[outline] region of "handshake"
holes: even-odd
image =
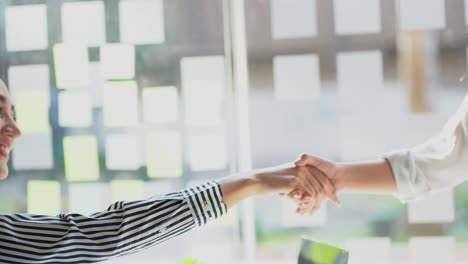
[[[287,196],[297,204],[296,214],[311,214],[320,209],[323,202],[327,198],[340,208],[340,202],[337,196],[337,192],[341,191],[345,186],[345,168],[331,161],[310,155],[304,154],[293,164],[287,164],[277,167],[260,170],[254,173],[253,179],[257,181],[257,186],[256,194],[271,193],[278,193],[283,196]]]
[[[238,175],[238,177],[230,177],[224,178],[219,181],[223,195],[223,202],[230,207],[247,198],[259,195],[277,193],[284,196],[287,196],[294,201],[297,205],[296,213],[301,215],[306,213],[311,214],[320,208],[325,199],[329,199],[339,207],[340,203],[336,193],[342,190],[349,184],[349,165],[339,164],[315,156],[303,154],[296,162],[254,171],[245,175]]]

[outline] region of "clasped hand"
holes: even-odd
[[[261,183],[258,192],[263,193],[277,192],[281,195],[286,196],[295,201],[298,206],[296,212],[300,214],[308,213],[311,214],[319,209],[326,198],[330,199],[335,205],[340,206],[340,202],[337,196],[337,192],[344,188],[344,170],[337,164],[327,160],[315,156],[303,154],[294,164],[288,164],[278,167],[257,171],[254,177]]]

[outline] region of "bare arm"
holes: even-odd
[[[371,161],[354,163],[342,164],[343,172],[343,187],[345,190],[356,191],[385,192],[396,192],[397,188],[395,178],[389,163],[384,159]]]

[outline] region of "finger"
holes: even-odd
[[[306,208],[301,208],[301,215],[303,215],[308,212],[312,212],[311,211],[315,206],[317,202],[321,200],[321,199],[315,199],[313,200],[308,204]]]
[[[342,206],[341,205],[339,198],[337,197],[336,190],[335,186],[334,186],[329,177],[328,177],[319,170],[313,167],[307,167],[315,177],[314,179],[320,184],[325,192],[327,197],[338,207]]]
[[[308,213],[310,214],[308,215],[311,215],[319,210],[320,210],[323,200],[321,199],[319,199]]]
[[[299,159],[295,163],[296,166],[303,166],[307,165],[316,166],[320,165],[321,159],[315,156],[310,155],[306,154],[302,154]]]
[[[302,191],[296,189],[292,190],[292,191],[288,193],[288,197],[293,200],[295,200],[295,201],[300,199],[301,198],[303,193],[302,192]]]
[[[305,191],[300,199],[300,201],[310,201],[311,197],[310,193],[306,192]]]

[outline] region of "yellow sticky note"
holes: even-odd
[[[16,93],[16,115],[17,123],[19,127],[23,133],[28,133],[47,132],[49,129],[49,103],[47,93],[47,91],[31,90],[21,90]]]
[[[56,215],[60,213],[61,209],[61,197],[60,186],[59,182],[53,181],[29,181],[27,185],[27,209],[28,213],[50,215]]]
[[[88,135],[86,136],[69,136],[64,138],[63,141],[65,164],[65,172],[66,178],[70,181],[91,181],[98,180],[99,176],[99,169],[98,152],[96,138],[95,136]]]
[[[111,192],[112,202],[123,201],[127,201],[140,200],[144,198],[144,185],[143,181],[139,180],[115,180],[111,182]]]

